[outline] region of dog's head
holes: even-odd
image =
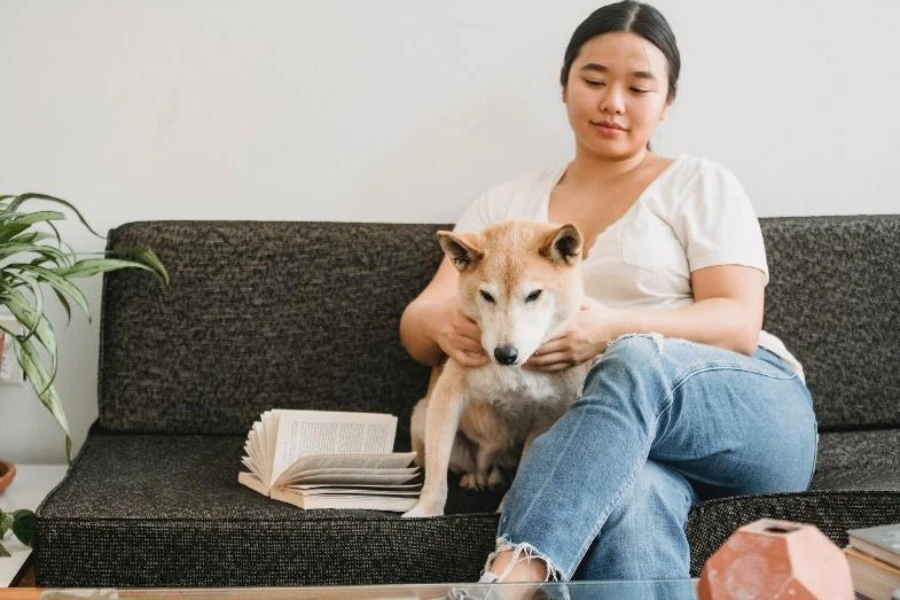
[[[480,326],[482,333],[482,345],[496,363],[520,366],[569,319],[578,312],[583,296],[583,285],[580,269],[582,238],[575,226],[522,221],[506,221],[476,233],[438,232],[439,241],[445,253],[459,271],[458,297],[462,311]]]

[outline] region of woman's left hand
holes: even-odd
[[[614,338],[613,327],[615,320],[615,311],[590,298],[586,298],[577,315],[572,318],[558,335],[544,343],[529,359],[525,366],[532,370],[553,372],[564,370],[592,359],[606,350],[607,345]]]

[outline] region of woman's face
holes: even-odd
[[[566,104],[568,116],[579,149],[608,160],[620,160],[634,156],[644,150],[658,123],[665,116],[670,104],[667,99],[668,81],[668,66],[665,56],[656,46],[637,34],[626,32],[612,32],[595,37],[583,45],[571,67],[567,84],[563,90],[563,100]]]

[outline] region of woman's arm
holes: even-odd
[[[414,360],[427,365],[436,365],[442,362],[446,356],[436,341],[437,333],[434,327],[442,318],[443,306],[456,292],[458,273],[445,256],[433,278],[426,287],[403,311],[399,326],[401,345]]]
[[[549,371],[561,370],[591,359],[604,351],[610,342],[627,333],[659,333],[666,337],[685,339],[728,349],[749,355],[755,351],[762,325],[764,297],[765,275],[758,269],[736,265],[719,265],[696,270],[690,275],[695,303],[684,308],[672,310],[610,309],[595,302],[588,302],[579,314],[560,335],[544,344],[528,362],[529,367]]]
[[[666,336],[686,339],[728,349],[748,355],[752,354],[756,349],[763,319],[765,275],[757,269],[738,265],[720,265],[699,269],[691,274],[692,289],[695,300],[694,304],[680,309],[665,311],[650,311],[630,310],[617,311],[617,323],[612,324],[612,329],[616,336],[631,332],[658,332]]]
[[[401,316],[399,327],[401,345],[414,360],[427,365],[439,365],[448,354],[466,367],[483,367],[489,360],[480,343],[480,329],[476,324],[463,315],[457,306],[456,293],[458,282],[458,271],[445,256],[432,280],[426,287],[406,308]]]

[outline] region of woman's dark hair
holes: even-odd
[[[565,53],[564,63],[561,73],[561,83],[564,88],[567,84],[571,68],[583,45],[595,37],[611,32],[632,32],[644,38],[655,45],[667,59],[669,71],[667,100],[674,101],[680,69],[680,56],[674,34],[664,16],[653,6],[631,0],[627,0],[600,7],[590,15],[575,29]]]

